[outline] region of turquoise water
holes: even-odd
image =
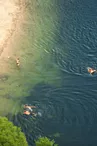
[[[21,54],[21,61],[22,65],[21,72],[19,72],[19,76],[21,75],[19,82],[25,94],[19,94],[22,95],[21,104],[29,103],[37,106],[37,110],[42,115],[35,118],[30,117],[26,117],[20,114],[13,116],[10,113],[9,119],[13,120],[15,124],[21,126],[27,137],[30,146],[33,144],[35,139],[40,136],[47,136],[55,139],[57,143],[61,146],[96,146],[97,144],[97,96],[96,98],[97,92],[97,84],[96,80],[97,78],[97,74],[89,75],[87,71],[87,67],[92,67],[97,69],[97,32],[96,34],[97,26],[96,18],[97,14],[97,4],[96,0],[85,1],[73,0],[65,0],[41,1],[42,0],[35,1],[31,1],[27,2],[25,13],[27,17],[24,22],[21,32],[21,38],[23,39],[18,40],[18,46],[17,54]]]

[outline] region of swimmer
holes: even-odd
[[[18,67],[20,66],[20,62],[19,58],[16,58],[16,63]]]
[[[23,114],[28,115],[30,115],[30,112],[28,111],[24,111]]]
[[[24,111],[23,114],[26,115],[31,115],[36,117],[37,115],[37,113],[32,112],[28,111]]]
[[[30,106],[26,104],[27,105],[24,105],[25,110],[27,108],[31,110],[32,108],[36,108],[36,106]]]
[[[97,71],[93,69],[88,67],[87,69],[89,70],[87,71],[91,74],[93,74]]]

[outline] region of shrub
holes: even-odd
[[[9,122],[7,118],[3,117],[0,117],[0,146],[28,146],[25,135],[23,134],[25,133],[22,133],[20,128],[16,126],[14,126],[12,122]]]
[[[40,138],[39,139],[35,141],[36,146],[58,146],[57,143],[56,145],[54,140],[50,140],[50,139],[46,137],[42,137]]]

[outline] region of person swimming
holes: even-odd
[[[28,111],[24,111],[23,114],[26,115],[30,115],[30,112]]]
[[[20,64],[20,59],[18,58],[16,58],[16,64],[19,68]]]
[[[24,105],[24,110],[23,114],[27,115],[31,115],[36,116],[37,114],[33,112],[33,108],[36,108],[36,106],[34,106]]]
[[[96,70],[92,68],[89,67],[87,68],[89,73],[92,74],[94,74],[97,70]]]

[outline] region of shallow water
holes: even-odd
[[[21,71],[18,78],[21,86],[26,95],[23,95],[21,91],[19,95],[22,95],[22,104],[27,103],[33,104],[37,106],[37,111],[41,113],[41,116],[35,117],[37,118],[26,117],[20,114],[15,116],[9,115],[9,119],[13,120],[15,124],[21,126],[27,137],[30,146],[34,142],[35,138],[45,135],[56,140],[57,143],[61,146],[96,146],[97,144],[97,125],[97,99],[96,97],[97,93],[96,84],[97,86],[96,78],[97,80],[97,75],[89,75],[87,72],[87,67],[97,68],[97,48],[97,32],[96,34],[97,26],[96,18],[97,14],[97,10],[96,8],[97,4],[96,0],[85,1],[83,0],[76,0],[44,1],[39,0],[34,2],[30,0],[27,4],[26,10],[27,18],[21,31],[21,38],[23,39],[18,40],[18,46],[17,54],[20,54],[21,58],[22,66]]]
[[[40,11],[44,9],[44,2],[33,1],[29,0],[31,1],[25,1],[24,14],[23,12],[24,17],[21,24],[20,25],[16,30],[11,40],[11,44],[10,46],[12,51],[13,52],[9,53],[10,59],[6,58],[3,60],[1,60],[1,65],[3,65],[4,64],[7,71],[1,74],[2,79],[0,81],[1,82],[0,86],[1,90],[0,94],[1,98],[0,99],[2,103],[3,98],[5,99],[0,110],[3,111],[3,115],[4,115],[11,111],[12,113],[16,113],[20,110],[20,106],[23,99],[24,100],[26,96],[30,95],[30,90],[37,84],[43,82],[53,84],[56,86],[60,86],[60,72],[57,66],[53,62],[53,58],[51,54],[51,50],[52,50],[54,46],[55,28],[53,21],[54,19],[52,18],[55,18],[55,22],[57,19],[56,14],[54,11],[55,8],[53,4],[50,8],[50,4],[49,0],[45,6],[45,13],[44,13]],[[19,57],[20,61],[20,68],[17,68],[15,60],[16,57]],[[3,105],[5,105],[7,104],[9,108],[7,108]],[[15,111],[14,108],[14,103],[16,106]],[[48,19],[46,15],[49,15],[47,16],[51,19]],[[3,76],[7,77],[5,80]],[[16,103],[17,100],[19,104],[16,104]],[[52,17],[50,18],[51,13]],[[50,13],[48,12],[51,11]],[[57,77],[56,79],[54,78]]]

